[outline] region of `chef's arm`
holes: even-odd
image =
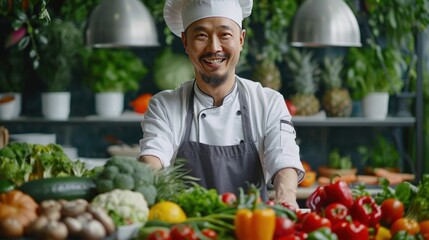
[[[162,165],[160,159],[158,157],[150,155],[144,155],[139,158],[140,161],[148,164],[153,168],[151,169],[157,170],[162,168]]]
[[[284,202],[298,209],[300,208],[297,202],[296,198],[298,183],[298,176],[297,171],[293,168],[284,168],[280,170],[276,174],[273,182],[275,191],[275,200],[278,202]]]

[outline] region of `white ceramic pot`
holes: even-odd
[[[124,109],[124,94],[121,92],[104,92],[100,93],[96,93],[95,96],[95,107],[96,113],[98,116],[105,117],[117,117],[121,115]]]
[[[363,116],[367,118],[379,120],[382,120],[386,118],[388,113],[389,95],[387,92],[373,92],[364,97],[362,100]]]
[[[71,93],[69,92],[45,92],[47,93],[42,93],[42,113],[45,118],[52,120],[65,120],[69,118],[70,113],[70,109]]]
[[[12,95],[15,97],[12,101],[6,103],[0,104],[0,119],[5,119],[3,120],[11,119],[19,117],[21,110],[21,93],[0,93],[0,98],[1,98]]]

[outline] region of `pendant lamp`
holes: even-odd
[[[359,26],[356,18],[354,14],[348,6],[343,0],[306,0],[299,8],[293,20],[290,36],[290,45],[298,47],[327,47],[331,46],[346,47],[362,47]]]
[[[86,33],[86,44],[94,47],[107,48],[132,47],[146,47],[157,46],[159,45],[158,41],[157,30],[153,19],[147,8],[138,0],[102,0],[100,4],[93,10],[90,16]]]

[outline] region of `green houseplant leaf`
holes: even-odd
[[[100,92],[120,92],[135,91],[139,89],[141,79],[147,74],[147,70],[140,58],[128,50],[108,49],[92,49],[88,51],[84,51],[83,56],[83,64],[84,74],[83,81],[91,90],[97,93]]]
[[[72,71],[77,62],[79,50],[83,45],[83,38],[80,30],[71,22],[54,19],[51,23],[43,27],[41,30],[46,39],[39,40],[40,52],[40,65],[36,72],[44,84],[45,91],[50,92],[57,92],[66,91],[72,79]]]

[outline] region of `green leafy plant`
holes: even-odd
[[[377,136],[372,145],[372,147],[364,146],[358,146],[357,152],[363,156],[362,161],[367,164],[368,167],[375,168],[390,168],[395,169],[399,167],[400,154],[394,144],[390,142],[386,138],[381,135],[377,135]]]
[[[11,31],[6,42],[6,48],[16,47],[21,51],[27,50],[26,52],[32,60],[33,69],[37,69],[39,65],[40,52],[39,43],[45,41],[45,36],[39,31],[41,27],[49,23],[51,19],[48,11],[46,7],[48,1],[42,0],[36,0],[32,1],[28,0],[19,0],[15,1],[5,0],[0,0],[0,17],[10,23]]]
[[[59,19],[54,19],[51,23],[42,28],[41,30],[46,37],[46,41],[40,43],[40,67],[36,70],[37,74],[45,85],[45,91],[50,92],[57,92],[66,91],[69,86],[72,79],[72,71],[77,62],[79,50],[83,44],[83,40],[81,32],[72,22],[63,21]]]
[[[347,85],[351,89],[352,99],[359,100],[371,92],[387,92],[390,94],[400,93],[404,83],[401,77],[407,66],[407,64],[400,51],[392,48],[388,48],[382,49],[379,45],[373,44],[368,47],[362,48],[351,48],[347,55],[346,78]],[[384,62],[386,69],[383,68],[382,62]]]
[[[353,167],[351,158],[349,155],[345,156],[342,156],[340,153],[338,149],[333,149],[329,154],[328,158],[328,162],[327,166],[330,168],[339,169],[352,169]]]
[[[147,74],[147,70],[140,58],[128,50],[108,49],[93,49],[90,51],[84,51],[83,64],[84,76],[83,81],[93,92],[107,92],[111,91],[118,92],[136,91],[140,87],[139,83],[143,77]]]

